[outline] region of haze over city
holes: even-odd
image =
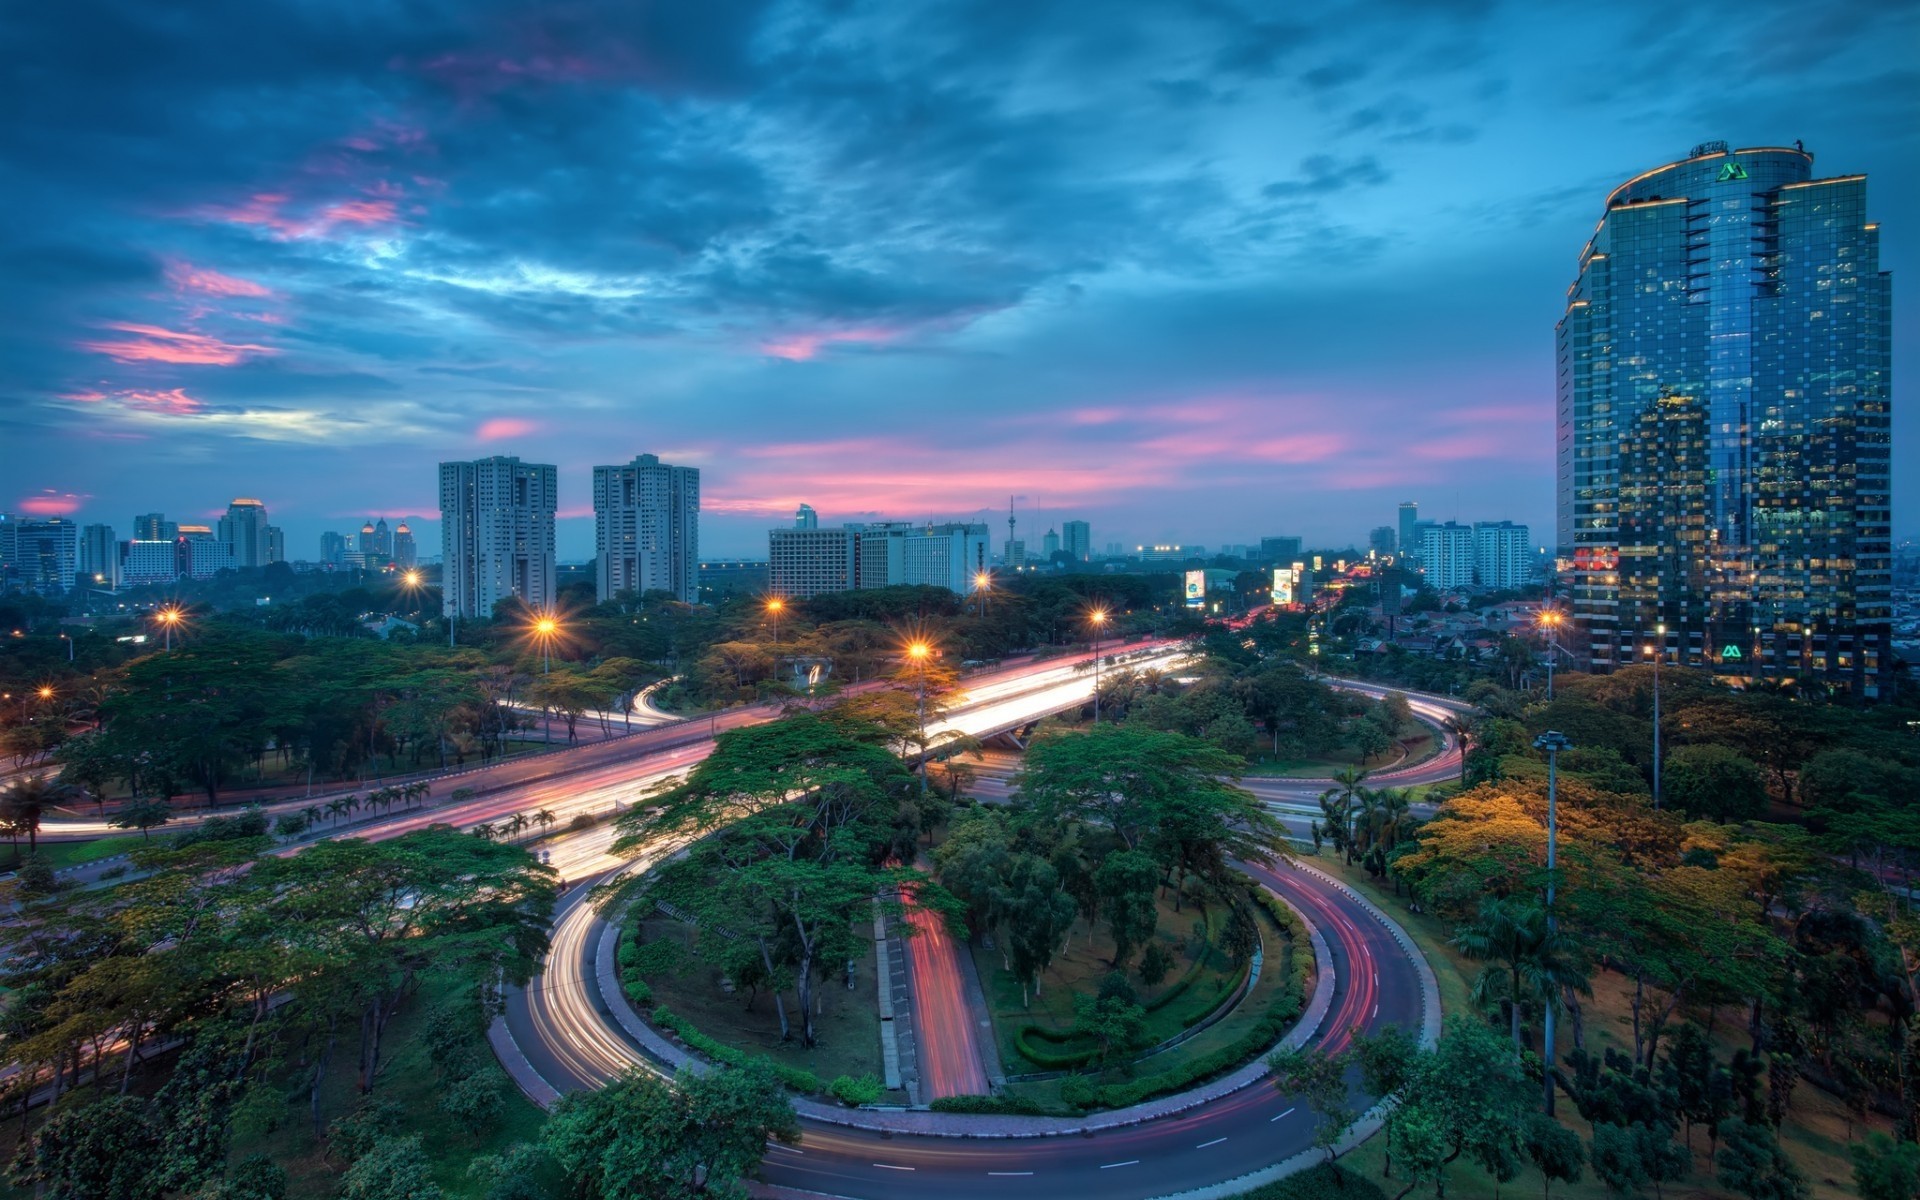
[[[1898,277],[1920,266],[1914,223],[1894,218],[1920,186],[1914,4],[1612,6],[1576,12],[1487,3],[1364,6],[1306,26],[1251,6],[1073,5],[443,5],[364,8],[225,3],[160,14],[138,5],[28,5],[0,19],[9,57],[0,140],[11,219],[0,229],[3,509],[123,523],[136,511],[212,517],[235,495],[264,498],[297,554],[368,515],[414,518],[425,545],[438,544],[434,462],[502,452],[560,465],[560,556],[592,554],[588,467],[646,452],[703,469],[702,553],[752,555],[803,500],[831,519],[999,517],[1016,494],[1028,531],[1079,516],[1106,540],[1232,542],[1284,529],[1317,544],[1357,544],[1405,498],[1431,517],[1552,523],[1554,321],[1608,190],[1705,139],[1812,149],[1818,174],[1868,172],[1886,230],[1880,261]],[[1920,423],[1905,380],[1895,383],[1895,479],[1914,478]],[[1895,358],[1920,342],[1911,305],[1895,309]],[[1895,534],[1920,522],[1920,499],[1896,487]]]

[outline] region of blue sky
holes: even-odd
[[[1454,0],[1328,6],[1307,17],[1275,4],[1204,2],[556,3],[203,0],[178,6],[82,0],[0,12],[0,195],[0,510],[66,512],[126,529],[136,511],[202,517],[240,494],[263,499],[300,557],[369,514],[425,517],[423,546],[434,547],[435,461],[504,452],[561,466],[562,557],[590,554],[590,466],[648,452],[704,468],[703,552],[764,553],[763,529],[810,501],[825,518],[1002,516],[1018,494],[1024,529],[1089,518],[1095,541],[1239,542],[1281,532],[1346,544],[1417,498],[1425,515],[1551,524],[1553,329],[1580,249],[1611,186],[1706,139],[1809,146],[1821,174],[1865,172],[1896,288],[1896,480],[1920,478],[1911,366],[1919,338],[1920,218],[1902,198],[1920,194],[1920,3],[1543,5]],[[1897,486],[1895,530],[1920,533],[1920,497]]]

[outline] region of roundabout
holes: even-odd
[[[760,1172],[764,1194],[876,1200],[905,1195],[959,1199],[991,1193],[1013,1197],[1101,1196],[1124,1200],[1169,1196],[1226,1197],[1314,1162],[1314,1115],[1267,1084],[1258,1061],[1196,1090],[1134,1107],[1070,1119],[836,1109],[807,1099],[796,1103],[804,1136],[795,1147],[772,1145]],[[567,1092],[597,1087],[633,1068],[663,1069],[679,1052],[638,1018],[621,992],[613,955],[617,928],[589,903],[591,884],[652,863],[648,860],[614,866],[600,847],[580,846],[581,866],[556,918],[548,969],[525,989],[512,989],[489,1037],[502,1061],[527,1095],[545,1107]],[[1248,875],[1296,909],[1311,929],[1320,973],[1315,995],[1287,1044],[1302,1042],[1337,1052],[1358,1032],[1403,1025],[1429,1041],[1438,1034],[1440,1014],[1433,973],[1398,926],[1376,907],[1310,866],[1245,867]],[[1369,1134],[1376,1122],[1363,1121],[1351,1137]]]

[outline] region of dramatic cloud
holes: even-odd
[[[1906,51],[1920,36],[1920,1],[1622,3],[1577,13],[1505,0],[1372,4],[1285,18],[1259,3],[961,4],[946,0],[704,0],[700,3],[211,0],[168,10],[134,0],[11,6],[0,39],[26,69],[0,73],[8,220],[0,228],[0,459],[15,490],[110,521],[157,508],[193,513],[235,494],[260,494],[306,556],[321,530],[370,511],[422,517],[440,458],[500,452],[560,465],[563,509],[585,512],[590,467],[650,451],[705,471],[705,551],[763,554],[765,528],[806,500],[828,517],[1003,515],[1013,494],[1026,522],[1090,518],[1098,541],[1242,542],[1283,531],[1344,545],[1415,497],[1436,515],[1552,521],[1553,322],[1607,189],[1709,137],[1749,144],[1806,140],[1822,171],[1871,173],[1870,218],[1885,220],[1883,266],[1904,278],[1920,267],[1920,230],[1899,203],[1920,188],[1919,78]],[[1912,478],[1920,424],[1896,371],[1896,476]],[[579,515],[562,528],[563,555],[591,553]],[[1920,327],[1899,315],[1895,354],[1906,363]],[[1920,498],[1901,490],[1895,527],[1912,531]]]

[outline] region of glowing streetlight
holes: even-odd
[[[926,666],[935,653],[932,645],[925,639],[917,638],[908,642],[904,648],[907,658],[913,665],[916,684],[916,710],[919,733],[919,744],[920,756],[918,767],[921,795],[924,800],[927,792],[927,744],[926,725],[927,675]]]
[[[543,659],[543,674],[550,672],[552,644],[561,632],[561,624],[557,617],[550,612],[537,614],[528,628],[528,632],[541,647]]]
[[[43,685],[38,689],[37,694],[42,701],[47,701],[52,699],[54,695],[54,690],[51,686]]]
[[[1665,653],[1665,623],[1657,623],[1656,628],[1657,644],[1646,647],[1646,652],[1653,657],[1653,730],[1652,793],[1653,805],[1656,810],[1661,807],[1662,794],[1661,781],[1661,712],[1660,665]]]
[[[993,577],[990,571],[983,570],[976,573],[973,578],[974,592],[976,598],[978,615],[984,617],[985,610],[988,596],[992,589]]]
[[[786,607],[784,599],[778,596],[768,597],[765,606],[765,611],[772,624],[773,630],[773,641],[777,645],[780,639],[780,619]]]
[[[1099,720],[1100,686],[1100,637],[1109,618],[1109,611],[1103,607],[1097,607],[1089,612],[1087,618],[1092,630],[1092,643],[1094,662],[1094,680],[1093,721],[1097,724]]]
[[[1554,694],[1553,678],[1559,650],[1556,634],[1558,629],[1564,625],[1566,620],[1565,615],[1555,609],[1547,608],[1538,613],[1537,624],[1545,633],[1548,645],[1547,680],[1547,700],[1552,701]]]
[[[165,650],[170,652],[172,634],[176,626],[180,625],[184,620],[184,615],[178,607],[171,606],[159,610],[155,613],[155,617],[162,625],[165,635]]]

